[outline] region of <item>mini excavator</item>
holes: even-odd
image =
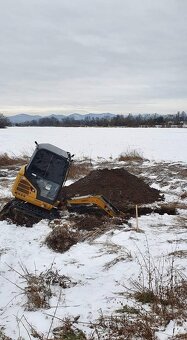
[[[72,161],[73,155],[51,144],[39,144],[35,142],[36,146],[35,150],[28,164],[21,167],[13,184],[12,193],[15,198],[6,204],[0,213],[0,220],[8,218],[14,221],[24,220],[25,224],[29,226],[29,220],[33,220],[36,222],[42,219],[47,219],[51,220],[60,217],[60,211],[67,208],[68,209],[77,206],[95,206],[101,209],[111,217],[118,215],[119,211],[103,196],[98,195],[78,196],[70,198],[61,197],[60,192],[67,178]]]

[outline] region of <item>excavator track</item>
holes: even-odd
[[[16,199],[12,199],[11,201],[6,204],[3,208],[0,213],[0,220],[9,220],[17,225],[24,225],[28,227],[32,227],[34,223],[38,223],[41,219],[47,219],[51,220],[57,218],[59,218],[59,212],[55,209],[53,209],[49,211],[45,209],[38,207],[26,202]]]

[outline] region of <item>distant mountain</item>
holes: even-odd
[[[54,117],[55,119],[59,120],[59,121],[64,119],[68,117],[65,115],[51,114],[51,115],[39,117],[42,118],[50,118]]]
[[[106,118],[110,119],[115,116],[116,116],[116,114],[108,113],[100,113],[98,114],[94,113],[90,113],[84,116],[87,118],[91,118],[90,119],[96,118],[103,119],[101,118]]]
[[[49,117],[49,118],[54,117],[55,119],[62,120],[68,118],[77,120],[94,119],[99,119],[106,118],[110,119],[115,116],[115,114],[109,113],[96,113],[82,114],[75,113],[67,115],[53,114],[47,116],[35,115],[23,114],[19,114],[11,116],[7,116],[7,117],[13,125],[14,124],[28,122],[29,122],[33,120],[40,120],[38,119]]]
[[[13,125],[14,124],[19,123],[23,123],[27,121],[37,120],[43,117],[39,115],[20,114],[17,115],[9,116],[7,116],[7,117]]]

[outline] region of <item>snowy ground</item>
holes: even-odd
[[[78,157],[87,156],[113,157],[117,156],[128,147],[136,150],[138,145],[146,157],[151,156],[159,160],[166,159],[171,161],[166,162],[118,163],[111,159],[111,166],[123,166],[133,173],[141,177],[151,185],[160,189],[165,196],[167,202],[174,202],[178,209],[178,214],[173,216],[153,214],[140,217],[138,221],[141,232],[136,231],[136,220],[132,217],[128,224],[124,224],[112,230],[95,239],[78,243],[62,254],[56,253],[48,248],[44,242],[51,229],[47,221],[42,221],[31,228],[21,227],[4,222],[0,222],[1,231],[0,246],[0,327],[5,327],[5,334],[14,340],[23,339],[34,339],[30,334],[30,324],[37,330],[47,335],[55,309],[57,305],[61,288],[57,285],[52,287],[53,294],[50,300],[50,308],[36,311],[27,311],[25,307],[26,301],[24,290],[26,283],[18,273],[23,274],[21,266],[25,266],[29,272],[39,274],[50,268],[53,263],[53,269],[57,269],[60,274],[70,277],[77,285],[63,290],[57,311],[55,316],[61,319],[67,316],[74,317],[80,315],[79,322],[95,321],[99,316],[101,312],[108,315],[115,312],[121,302],[133,305],[133,302],[121,297],[119,293],[131,286],[131,280],[139,280],[139,276],[144,259],[151,257],[156,265],[164,258],[165,259],[164,272],[171,263],[171,253],[174,253],[175,269],[187,276],[187,239],[186,235],[187,221],[186,216],[187,198],[185,197],[187,172],[185,148],[186,130],[178,129],[146,129],[146,135],[141,128],[136,136],[135,129],[108,129],[105,136],[102,129],[97,129],[97,138],[93,138],[96,129],[59,129],[63,135],[56,135],[56,128],[47,129],[11,128],[0,133],[1,152],[12,151],[18,154],[23,151],[22,147],[28,149],[35,138],[40,142],[50,142],[76,153]],[[14,170],[0,169],[0,205],[10,194],[10,188],[15,175]],[[163,329],[158,330],[157,335],[158,339],[165,340],[172,336],[181,332],[187,332],[187,325],[184,321],[180,326],[173,320]],[[60,325],[59,319],[55,318],[53,324],[53,328]],[[80,324],[80,328],[90,332],[86,325]],[[68,222],[68,215],[62,219],[62,224]],[[151,140],[152,135],[152,144],[147,142]],[[115,134],[112,138],[110,133]],[[131,135],[133,142],[129,139]]]

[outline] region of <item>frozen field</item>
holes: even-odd
[[[1,129],[0,132],[0,153],[8,152],[18,155],[22,153],[31,153],[34,148],[34,143],[35,139],[39,143],[51,143],[70,152],[76,156],[76,158],[87,157],[94,159],[101,157],[109,159],[111,157],[116,158],[120,153],[135,149],[146,158],[158,161],[187,161],[187,154],[186,150],[187,140],[187,129],[180,129],[174,128],[170,129],[160,128],[90,128],[36,127],[38,128],[30,127],[11,127],[13,128]]]
[[[61,320],[68,317],[70,321],[78,318],[78,322],[74,325],[87,334],[86,340],[98,340],[97,334],[91,337],[94,332],[93,328],[89,328],[91,322],[97,322],[101,314],[107,315],[116,314],[117,310],[125,306],[129,311],[128,318],[137,322],[139,316],[131,314],[133,308],[139,308],[140,312],[152,316],[153,320],[162,320],[152,310],[151,304],[137,302],[133,295],[129,297],[128,292],[133,286],[133,282],[148,287],[150,282],[150,273],[153,287],[158,284],[157,275],[164,288],[168,286],[168,276],[174,273],[175,280],[182,277],[185,285],[187,280],[187,240],[186,236],[187,222],[187,188],[186,184],[187,174],[186,161],[187,129],[78,128],[9,128],[0,131],[0,153],[8,152],[17,155],[24,153],[31,153],[34,148],[34,141],[51,143],[75,154],[77,159],[85,156],[97,160],[93,162],[93,167],[123,167],[133,174],[141,178],[152,187],[159,189],[165,197],[164,204],[176,207],[177,215],[152,213],[140,216],[138,220],[139,228],[137,229],[136,219],[132,217],[120,225],[113,225],[101,233],[95,235],[95,230],[90,229],[92,237],[82,238],[66,252],[62,253],[55,252],[46,245],[45,240],[54,226],[46,220],[42,220],[31,228],[17,226],[6,221],[0,221],[1,234],[0,241],[0,339],[5,340],[55,340],[63,337],[53,337],[53,328],[63,326]],[[27,295],[29,287],[25,278],[24,270],[37,277],[51,268],[62,276],[64,275],[71,279],[75,284],[63,289],[58,282],[51,284],[51,294],[49,298],[49,305],[45,308],[29,308]],[[172,311],[172,317],[164,319],[163,323],[159,321],[153,332],[155,337],[128,337],[128,339],[152,339],[165,340],[186,339],[187,333],[187,318],[180,306],[179,316]],[[0,170],[0,209],[11,196],[10,190],[19,167],[14,168],[3,166]],[[120,153],[135,149],[152,161],[135,162],[121,162],[114,160]],[[60,226],[74,229],[71,213],[65,212],[60,221]],[[63,338],[65,339],[81,340],[86,338]],[[176,338],[177,334],[184,334],[184,337]],[[186,291],[181,296],[185,302]],[[109,162],[103,162],[103,158],[107,158]],[[162,203],[156,202],[152,206],[156,206]],[[105,339],[112,340],[117,338],[110,337]],[[173,282],[178,285],[178,280]],[[38,332],[38,338],[34,332]],[[3,337],[3,332],[7,337]]]

